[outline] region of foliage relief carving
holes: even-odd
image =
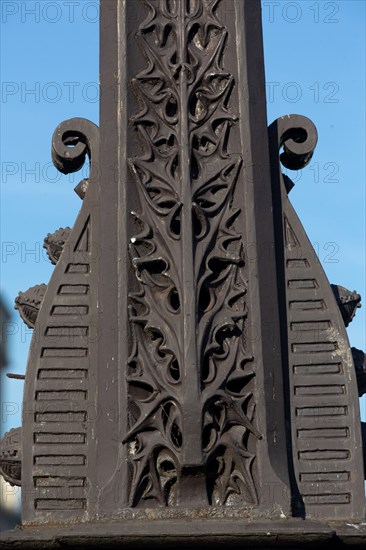
[[[248,446],[248,439],[261,437],[253,423],[255,409],[250,384],[253,360],[245,346],[246,295],[245,264],[242,236],[234,226],[241,211],[234,206],[234,194],[243,159],[229,151],[230,128],[238,118],[229,106],[235,78],[223,66],[228,32],[216,14],[221,0],[152,0],[147,3],[150,12],[135,36],[146,59],[146,67],[138,73],[132,84],[141,109],[132,119],[143,148],[143,155],[129,160],[141,205],[138,212],[132,212],[136,230],[129,247],[139,290],[130,294],[130,318],[133,342],[128,369],[129,429],[125,439],[131,472],[130,505],[137,506],[149,499],[149,504],[172,505],[179,503],[180,482],[186,468],[195,468],[204,472],[208,504],[257,504],[257,498],[252,469],[256,454]]]

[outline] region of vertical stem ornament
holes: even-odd
[[[132,215],[141,230],[131,237],[131,256],[138,285],[137,291],[130,294],[130,316],[134,343],[129,363],[129,399],[130,427],[126,440],[132,465],[130,503],[133,507],[143,499],[152,499],[161,504],[203,505],[208,503],[257,502],[251,470],[255,455],[247,449],[249,436],[261,437],[251,422],[254,412],[251,391],[244,391],[254,373],[245,371],[252,358],[246,354],[244,339],[246,282],[242,236],[234,225],[241,211],[233,206],[236,184],[242,163],[241,156],[229,150],[230,127],[238,120],[229,105],[235,78],[223,67],[227,32],[217,15],[219,0],[207,2],[201,0],[169,1],[149,1],[149,14],[137,33],[139,45],[147,60],[147,67],[138,73],[132,83],[141,108],[133,119],[144,153],[129,161],[139,195],[140,209]]]

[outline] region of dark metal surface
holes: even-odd
[[[366,357],[364,352],[352,346],[351,350],[355,367],[358,386],[359,396],[363,396],[366,392]]]
[[[352,517],[363,520],[365,512],[365,498],[362,480],[363,468],[362,443],[356,372],[344,323],[351,319],[360,299],[356,292],[351,294],[340,286],[335,293],[329,282],[301,224],[287,197],[287,189],[276,157],[282,144],[293,156],[292,167],[300,168],[309,162],[316,140],[316,131],[312,123],[304,117],[289,115],[274,122],[269,129],[271,149],[272,177],[276,214],[278,270],[280,285],[286,301],[282,308],[282,327],[285,359],[288,366],[289,394],[294,471],[299,492],[297,506],[305,517],[344,519]],[[352,313],[348,311],[346,320],[341,308],[346,303],[352,302]],[[298,144],[292,140],[292,130],[295,136],[302,135]],[[341,289],[343,300],[336,301]]]
[[[344,287],[337,285],[331,285],[331,286],[338,305],[340,309],[343,320],[346,327],[347,327],[354,317],[356,313],[357,308],[361,308],[361,296],[355,291],[350,291]]]
[[[185,510],[186,517],[179,520],[155,520],[145,521],[137,520],[118,523],[71,525],[66,528],[54,526],[30,527],[7,533],[0,541],[0,548],[8,549],[29,548],[34,549],[53,548],[122,548],[126,549],[157,548],[178,548],[186,550],[193,548],[258,548],[266,550],[271,548],[293,550],[309,548],[325,550],[331,547],[337,549],[348,547],[363,548],[366,524],[322,524],[318,522],[291,519],[278,521],[260,520],[256,522],[232,520],[223,521],[218,518],[213,521],[192,518],[189,511]]]
[[[52,264],[56,265],[58,261],[63,250],[65,244],[69,237],[71,232],[71,228],[67,227],[65,228],[61,228],[57,230],[53,233],[49,233],[44,240],[44,247]]]
[[[118,234],[117,253],[122,258],[117,276],[124,283],[119,299],[120,323],[118,348],[119,364],[126,365],[119,373],[119,401],[129,406],[120,414],[118,438],[125,445],[121,448],[105,439],[115,460],[115,471],[109,480],[105,469],[100,473],[109,483],[101,489],[101,508],[117,517],[126,506],[170,506],[227,504],[252,507],[268,514],[288,515],[290,507],[288,472],[283,458],[286,453],[284,423],[277,309],[269,295],[276,279],[274,259],[261,257],[248,264],[244,243],[256,243],[262,248],[274,241],[271,224],[270,178],[269,169],[259,191],[251,177],[251,168],[268,155],[264,95],[256,105],[240,92],[239,80],[255,79],[264,87],[263,61],[258,3],[236,3],[234,12],[226,3],[191,3],[170,4],[166,9],[156,2],[140,11],[141,21],[134,17],[134,4],[114,13],[124,29],[119,54],[127,59],[118,89],[121,98],[128,94],[123,111],[117,111],[122,156],[131,160],[118,166],[117,182],[122,182],[121,189],[110,189],[110,202],[118,202],[116,225]],[[237,48],[238,33],[236,25],[244,23],[248,44],[255,43],[260,62],[246,54],[247,67],[239,65],[236,56],[226,55]],[[101,104],[101,136],[111,126],[111,103]],[[261,328],[274,327],[271,343],[252,336]],[[110,150],[102,151],[101,163],[108,166],[115,159]],[[111,68],[101,85],[110,90],[113,72]],[[251,195],[262,194],[255,213],[251,207]],[[102,51],[102,59],[110,59],[110,50]],[[239,145],[252,140],[252,150]],[[104,16],[112,18],[106,3]],[[124,39],[135,35],[139,50],[134,41]],[[111,379],[108,395],[113,399]],[[126,125],[131,119],[135,132]],[[110,507],[117,494],[117,506]]]
[[[21,456],[22,452],[21,447],[21,428],[15,428],[4,434],[0,442],[0,474],[9,484],[20,486],[21,484]]]
[[[19,294],[16,305],[27,326],[35,328],[25,378],[22,437],[22,499],[24,531],[9,536],[4,543],[54,544],[84,544],[87,533],[80,525],[91,522],[89,543],[122,540],[129,545],[154,542],[154,533],[181,545],[193,542],[239,544],[293,544],[359,542],[364,535],[363,453],[357,391],[363,391],[364,367],[351,351],[345,329],[359,304],[360,296],[329,283],[287,195],[295,184],[281,172],[281,165],[298,170],[310,163],[318,138],[314,124],[304,116],[290,115],[277,120],[267,130],[260,4],[258,0],[159,0],[119,2],[104,0],[101,5],[101,85],[100,128],[85,119],[70,119],[56,128],[51,145],[54,164],[64,174],[79,170],[88,156],[91,174],[74,189],[84,202],[73,228],[60,229],[45,238],[45,247],[55,268],[49,284]],[[326,522],[335,521],[357,523],[357,536],[349,532],[343,540]],[[55,523],[70,527],[58,533],[31,528]],[[246,92],[255,85],[255,98]]]
[[[45,294],[47,289],[47,285],[42,284],[29,288],[27,291],[19,293],[15,300],[15,309],[17,309],[19,313],[21,318],[28,327],[33,329],[35,326],[40,308]]]

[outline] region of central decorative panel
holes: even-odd
[[[136,40],[146,62],[130,83],[139,108],[131,119],[142,153],[128,160],[138,198],[131,213],[130,258],[134,271],[129,298],[130,347],[128,363],[128,431],[125,438],[129,469],[129,506],[209,504],[256,505],[258,500],[253,471],[256,466],[256,442],[261,436],[256,426],[253,390],[255,382],[255,360],[246,335],[247,313],[246,301],[247,287],[243,179],[243,162],[238,131],[238,100],[236,78],[226,61],[229,34],[219,12],[220,1],[184,0],[157,0],[148,3],[148,15],[136,32]]]

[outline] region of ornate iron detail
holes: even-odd
[[[361,297],[341,287],[330,285],[317,256],[297,216],[288,199],[289,179],[282,174],[278,159],[278,151],[283,146],[285,151],[279,158],[284,165],[293,169],[303,168],[309,161],[316,143],[316,129],[309,119],[294,114],[277,120],[269,128],[274,195],[278,241],[279,271],[282,263],[282,286],[286,300],[286,311],[283,315],[283,333],[287,348],[285,357],[288,362],[292,421],[291,425],[294,469],[299,496],[295,504],[298,513],[314,518],[325,518],[329,513],[328,506],[335,505],[330,512],[339,519],[345,517],[342,508],[356,510],[364,500],[364,490],[350,472],[363,470],[362,455],[352,451],[354,445],[362,447],[360,423],[356,422],[358,407],[356,379],[352,355],[345,327],[352,319]]]
[[[354,347],[352,347],[351,350],[356,373],[359,397],[362,397],[366,392],[366,357],[365,352]]]
[[[332,284],[331,287],[339,308],[341,312],[342,317],[346,327],[347,327],[354,317],[356,313],[357,308],[361,308],[361,296],[355,291],[350,291],[344,287],[337,285]]]
[[[71,231],[70,226],[65,228],[61,228],[57,230],[53,233],[49,233],[44,240],[44,247],[47,251],[47,254],[52,264],[56,265],[60,257],[63,250],[65,244],[70,235]]]
[[[45,245],[52,263],[57,264],[48,285],[40,285],[18,295],[15,306],[30,329],[40,327],[33,335],[25,379],[24,402],[34,404],[27,411],[26,421],[23,410],[22,447],[33,458],[22,465],[22,486],[33,487],[32,498],[23,497],[23,513],[37,521],[46,513],[48,517],[72,520],[83,517],[86,508],[88,485],[87,455],[90,445],[88,407],[85,401],[89,391],[92,396],[91,353],[92,331],[96,325],[97,295],[95,282],[92,289],[91,279],[97,280],[97,268],[91,273],[92,218],[95,212],[92,207],[92,195],[98,192],[98,185],[84,186],[83,205],[73,228],[60,229],[46,237]],[[90,181],[94,182],[99,150],[99,128],[85,119],[72,119],[61,124],[55,131],[52,144],[52,153],[55,166],[65,174],[79,169],[88,154],[90,162]],[[20,456],[17,451],[6,455],[15,461],[1,457],[1,468],[13,483],[20,483]],[[62,253],[67,240],[68,254]],[[7,450],[8,438],[4,444]]]
[[[85,198],[89,183],[89,179],[82,179],[75,188],[74,190],[79,197],[80,198],[83,200]]]
[[[253,424],[254,404],[248,383],[254,375],[251,365],[253,360],[245,348],[246,289],[243,235],[238,232],[235,223],[240,211],[234,205],[235,186],[242,162],[241,156],[233,154],[228,145],[230,128],[238,120],[229,105],[235,78],[223,66],[227,31],[215,12],[219,2],[149,2],[150,13],[139,29],[136,38],[149,63],[132,82],[142,110],[132,119],[144,151],[139,158],[129,159],[141,205],[132,217],[140,230],[131,239],[131,257],[139,289],[131,294],[130,317],[135,342],[129,359],[129,430],[125,441],[129,449],[129,459],[133,469],[129,503],[135,507],[141,499],[152,499],[161,504],[176,504],[184,500],[184,487],[189,479],[200,487],[202,503],[220,504],[257,503],[257,497],[251,469],[256,455],[247,443],[250,436],[261,437]]]
[[[278,151],[283,147],[283,151],[280,155],[280,161],[283,166],[292,170],[299,170],[307,166],[313,155],[317,142],[317,131],[315,126],[310,119],[301,115],[292,114],[276,119],[269,127],[269,138],[271,147],[278,157]],[[291,188],[294,186],[292,182]]]
[[[203,517],[214,528],[211,540],[236,525],[235,537],[248,534],[248,521],[283,532],[293,529],[303,537],[304,526],[284,527],[283,520],[292,516],[321,519],[318,534],[330,533],[329,520],[363,521],[364,515],[364,489],[356,473],[364,466],[357,394],[356,372],[360,393],[365,386],[364,354],[350,347],[340,308],[308,238],[287,197],[294,183],[282,173],[279,158],[289,169],[303,168],[311,159],[318,135],[310,120],[293,114],[270,125],[267,141],[259,0],[146,0],[119,2],[105,0],[101,5],[101,131],[89,121],[74,119],[62,123],[53,135],[52,154],[56,167],[65,174],[79,169],[88,155],[91,174],[74,189],[83,202],[74,226],[47,236],[44,244],[55,267],[45,292],[20,293],[16,306],[29,326],[34,326],[24,386],[23,427],[0,443],[0,468],[12,483],[22,483],[22,514],[25,525],[57,524],[58,536],[78,523],[95,524],[94,532],[121,533],[128,540],[144,518],[154,519],[156,536],[172,528],[184,545],[186,518]],[[345,321],[349,322],[359,301],[357,294],[338,287]],[[243,91],[254,84],[262,93],[255,99]],[[252,245],[257,254],[255,260],[247,253]],[[23,457],[20,475],[20,437]]]
[[[74,118],[65,121],[57,127],[53,135],[52,142],[52,159],[55,166],[61,173],[67,174],[80,170],[84,164],[87,155],[92,163],[98,152],[99,146],[99,128],[89,120],[81,118]]]
[[[21,484],[21,427],[13,429],[3,435],[0,441],[0,473],[6,481],[12,485],[20,486]]]
[[[37,285],[30,288],[24,292],[20,292],[15,301],[15,309],[17,309],[22,319],[26,325],[30,328],[34,329],[42,302],[47,289],[47,285],[41,284],[42,285]]]

